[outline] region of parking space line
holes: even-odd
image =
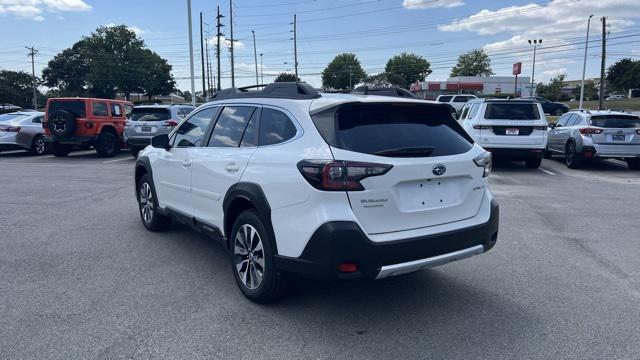
[[[557,174],[553,172],[540,167],[537,169],[549,175],[556,176]]]
[[[116,160],[103,161],[102,163],[104,164],[117,162],[125,160],[134,159],[131,157],[121,157],[123,158],[114,159]]]

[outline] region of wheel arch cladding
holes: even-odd
[[[230,247],[230,233],[233,227],[233,224],[238,215],[245,210],[254,209],[258,214],[273,241],[274,251],[277,255],[277,249],[273,227],[271,221],[271,211],[270,206],[260,186],[254,183],[237,183],[230,188],[225,196],[223,203],[224,217],[224,234],[227,239],[227,246]]]
[[[135,171],[134,189],[137,198],[138,194],[138,185],[142,177],[147,173],[152,179],[152,173],[148,157],[140,157],[136,160]]]
[[[112,124],[103,124],[99,129],[98,134],[101,134],[108,131],[109,132],[113,133],[116,137],[118,137],[118,133],[115,126]]]

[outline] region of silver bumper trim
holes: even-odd
[[[381,269],[376,279],[380,279],[388,277],[413,272],[422,269],[443,265],[447,263],[467,258],[484,252],[484,248],[481,244],[473,247],[433,257],[402,263],[384,266]]]

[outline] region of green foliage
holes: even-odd
[[[322,84],[325,89],[342,90],[351,89],[365,78],[366,74],[362,67],[360,62],[354,54],[350,53],[344,53],[336,56],[327,66],[322,73]]]
[[[598,89],[593,81],[585,81],[584,92],[584,100],[586,101],[599,99],[598,93]],[[580,98],[581,88],[582,87],[578,86],[572,90],[572,95],[573,95],[575,99],[579,100]]]
[[[450,76],[452,77],[461,76],[489,76],[494,75],[491,68],[491,60],[487,53],[481,48],[479,48],[463,54],[458,57],[457,65],[452,68]]]
[[[32,75],[25,72],[19,71],[0,70],[0,104],[11,104],[25,108],[32,108],[33,94],[33,85],[34,79]],[[38,92],[39,99],[43,95]]]
[[[417,81],[424,81],[427,76],[432,73],[429,62],[421,56],[415,54],[403,53],[390,58],[385,67],[385,71],[388,81],[392,84],[404,88],[408,88],[409,85]]]
[[[546,98],[551,101],[558,101],[562,99],[563,92],[562,94],[563,83],[565,78],[565,74],[561,74],[553,78],[552,78],[548,84],[539,83],[536,88],[536,95]]]
[[[608,74],[606,79],[610,88],[622,92],[626,94],[629,89],[640,88],[640,60],[635,61],[628,58],[626,58],[616,62],[608,68]]]
[[[137,37],[135,33],[123,25],[109,27],[103,26],[99,28],[89,36],[82,39],[69,48],[54,57],[43,71],[45,85],[58,88],[66,96],[83,95],[111,98],[115,97],[116,93],[123,93],[127,97],[134,92],[142,92],[150,96],[155,95],[165,95],[173,91],[175,83],[171,74],[171,67],[166,60],[146,48],[144,42]]]
[[[387,74],[383,72],[379,74],[367,76],[362,82],[361,84],[366,86],[373,87],[378,87],[383,88],[390,87],[393,85],[389,82]]]
[[[278,75],[274,82],[300,82],[300,78],[295,76],[295,74],[291,73],[284,72],[279,74]]]

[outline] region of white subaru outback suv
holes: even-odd
[[[220,240],[229,251],[232,274],[245,297],[258,302],[270,301],[283,294],[289,277],[294,274],[322,279],[384,278],[450,262],[488,251],[496,242],[498,231],[498,206],[489,190],[488,177],[491,167],[491,155],[475,144],[452,117],[448,105],[414,99],[364,95],[320,94],[304,83],[274,83],[260,91],[222,90],[213,101],[198,108],[171,133],[154,137],[151,146],[140,152],[135,169],[135,186],[143,226],[152,231],[163,229],[174,219],[187,224]]]
[[[531,168],[538,168],[541,163],[544,151],[547,145],[547,121],[540,103],[536,100],[506,99],[479,99],[469,101],[462,110],[459,120],[464,128],[478,144],[495,156],[507,157],[525,161],[526,167]]]

